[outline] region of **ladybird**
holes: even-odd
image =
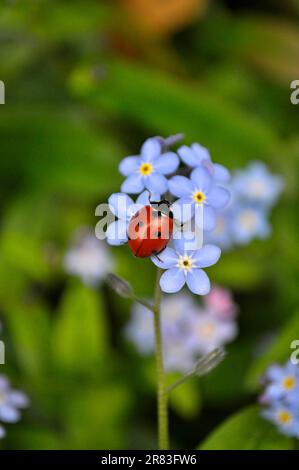
[[[164,250],[172,237],[173,229],[173,214],[170,208],[170,203],[165,200],[157,202],[150,202],[150,205],[145,206],[132,216],[128,228],[128,243],[131,250],[134,255],[141,258],[149,257],[153,255],[157,255]]]

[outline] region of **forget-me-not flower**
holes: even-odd
[[[191,173],[190,179],[183,176],[175,176],[168,181],[170,193],[179,198],[172,206],[175,218],[184,223],[195,215],[196,223],[204,230],[213,230],[216,225],[216,209],[221,209],[225,207],[229,201],[230,195],[228,190],[218,185],[214,178],[205,167],[201,166],[194,169]]]
[[[255,205],[243,204],[245,205],[240,204],[233,208],[231,212],[231,218],[230,229],[234,242],[241,245],[250,243],[249,242],[253,239],[257,238],[264,239],[268,237],[271,230],[267,218],[267,213],[264,208]]]
[[[293,437],[299,438],[299,411],[298,406],[296,409],[287,405],[278,403],[262,411],[262,415],[263,417],[277,425],[280,432],[283,434]]]
[[[210,290],[210,282],[208,276],[202,268],[205,268],[214,265],[221,256],[221,249],[214,245],[206,245],[198,250],[194,251],[184,249],[184,243],[180,243],[181,239],[175,242],[175,248],[171,248],[167,247],[158,257],[154,256],[151,258],[155,265],[165,270],[160,279],[160,286],[163,292],[170,293],[174,293],[180,291],[186,283],[191,292],[200,295],[206,295]]]
[[[28,407],[29,402],[28,397],[22,392],[17,390],[13,390],[10,386],[9,381],[5,375],[0,375],[0,421],[7,423],[14,423],[20,420],[20,409]],[[5,431],[2,427],[0,430],[0,437],[5,435]]]
[[[233,340],[236,336],[238,331],[236,323],[233,321],[223,321],[218,318],[210,311],[203,311],[200,315],[196,315],[193,319],[192,324],[192,330],[188,342],[191,348],[197,353],[205,355]]]
[[[179,165],[179,157],[173,152],[168,152],[162,153],[161,143],[155,138],[150,138],[143,143],[140,156],[129,156],[125,158],[120,162],[119,169],[122,175],[127,176],[121,187],[121,191],[125,193],[134,194],[141,193],[144,189],[148,189],[150,192],[162,194],[167,191],[167,180],[165,176],[175,172]]]
[[[232,185],[238,196],[254,203],[258,203],[267,207],[271,207],[277,200],[283,189],[283,179],[279,176],[271,174],[266,165],[261,162],[252,162],[248,167],[243,170],[236,171],[232,181]]]
[[[97,286],[113,268],[113,259],[105,243],[101,240],[97,239],[92,231],[86,230],[79,230],[75,235],[73,243],[66,253],[64,259],[64,268],[67,273],[71,275],[78,276],[87,286]]]
[[[273,365],[269,367],[265,375],[265,378],[268,384],[263,394],[263,402],[270,403],[274,400],[283,399],[288,403],[293,403],[297,402],[299,410],[299,366],[288,362],[285,366]]]
[[[265,390],[259,400],[261,404],[266,405],[266,407],[262,412],[262,416],[276,424],[281,432],[289,436],[293,436],[299,438],[299,366],[294,364],[289,361],[283,367],[275,364],[270,366],[264,375],[263,380],[266,384]]]
[[[167,371],[174,371],[186,373],[194,368],[200,356],[204,354],[224,345],[235,337],[237,330],[236,322],[232,319],[225,319],[225,321],[215,317],[214,313],[195,303],[192,296],[186,292],[182,292],[169,296],[163,297],[161,304],[161,326],[163,342],[163,348],[164,366]],[[144,355],[148,355],[153,353],[155,349],[154,330],[153,323],[153,313],[143,306],[139,304],[135,304],[132,309],[132,315],[125,331],[126,337],[133,343],[140,354]]]

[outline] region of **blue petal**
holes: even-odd
[[[189,289],[195,294],[200,295],[205,295],[209,293],[211,288],[209,279],[206,273],[201,269],[193,269],[193,270],[187,273],[187,277],[186,281]]]
[[[194,166],[198,166],[204,161],[211,161],[210,153],[209,153],[208,149],[201,145],[197,143],[193,143],[191,147],[193,151],[197,157],[197,161],[198,163]]]
[[[176,171],[179,165],[179,160],[178,156],[174,153],[173,152],[169,152],[163,154],[157,158],[154,165],[155,171],[166,175],[172,173]]]
[[[119,245],[126,243],[128,239],[127,236],[127,222],[126,222],[122,220],[117,220],[119,221],[112,222],[108,227],[106,233],[106,237],[108,244],[116,246]]]
[[[191,179],[195,184],[197,189],[200,190],[204,191],[206,193],[208,192],[210,188],[212,183],[212,179],[207,169],[201,166],[199,166],[192,171],[191,175]]]
[[[229,170],[225,167],[223,165],[217,164],[215,164],[213,165],[214,169],[214,176],[215,180],[220,181],[218,182],[226,183],[230,180],[231,176]]]
[[[182,161],[187,165],[191,167],[195,167],[201,163],[197,156],[192,150],[192,149],[187,146],[183,145],[185,146],[181,146],[178,150],[178,153]]]
[[[145,190],[140,194],[136,200],[136,204],[144,206],[147,205],[149,205],[151,201],[160,201],[161,199],[161,195],[157,193],[153,193],[148,190]]]
[[[166,192],[167,190],[167,179],[162,175],[158,173],[154,173],[145,178],[145,185],[147,189],[151,192],[159,193],[162,194]]]
[[[121,191],[126,193],[130,193],[134,194],[139,193],[144,189],[144,180],[143,176],[136,173],[137,174],[133,174],[126,179],[123,183],[121,187]]]
[[[221,255],[221,249],[215,245],[205,245],[200,249],[196,252],[193,258],[194,260],[200,268],[205,268],[214,265],[219,259]]]
[[[268,380],[276,381],[280,381],[283,378],[284,374],[284,370],[281,366],[275,365],[270,365],[266,372],[266,376]]]
[[[120,162],[119,166],[119,170],[122,175],[127,176],[128,176],[138,169],[138,168],[140,165],[140,158],[135,156],[130,156],[125,158]]]
[[[128,211],[129,207],[133,205],[133,201],[127,194],[123,193],[114,193],[109,197],[108,202],[111,211],[114,215],[120,219],[126,220],[128,217]]]
[[[181,270],[177,268],[173,268],[168,270],[163,273],[160,279],[160,286],[163,292],[169,293],[173,293],[177,292],[182,289],[185,283],[185,279],[184,272]]]
[[[202,246],[202,231],[198,231],[196,232],[192,231],[188,231],[186,232],[180,232],[180,238],[173,238],[173,244],[175,248],[176,251],[182,254],[186,253],[187,252],[193,252],[199,250]]]
[[[5,404],[4,404],[0,406],[0,419],[1,421],[9,423],[13,423],[19,421],[20,417],[20,415],[19,411],[15,408],[9,405]]]
[[[175,266],[178,262],[178,256],[175,251],[171,248],[167,247],[157,256],[159,257],[155,256],[151,257],[152,262],[157,266],[163,269],[168,269]]]
[[[161,153],[161,146],[159,142],[156,138],[150,138],[146,140],[142,146],[141,151],[141,155],[142,161],[151,162],[158,157]]]
[[[211,190],[208,195],[208,203],[213,207],[216,209],[221,209],[225,207],[228,203],[230,199],[230,193],[227,189],[220,187],[216,186],[211,189]]]
[[[190,198],[183,197],[179,199],[171,206],[171,207],[174,217],[174,219],[180,222],[180,223],[184,223],[191,219],[193,217],[195,206],[194,208],[194,203],[192,203]]]
[[[187,177],[181,176],[173,176],[168,182],[168,186],[169,190],[174,196],[181,197],[185,197],[189,196],[192,192],[194,188],[194,187],[191,181]]]
[[[210,206],[206,204],[206,205],[203,206],[203,214],[201,206],[196,206],[196,209],[195,222],[198,227],[206,231],[211,231],[215,229],[217,220],[215,210]]]

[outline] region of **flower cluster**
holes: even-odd
[[[260,398],[260,403],[267,408],[261,413],[264,417],[277,425],[281,433],[291,436],[299,438],[299,366],[288,362],[284,366],[274,365],[269,367],[263,379],[266,386],[264,392]]]
[[[232,178],[229,185],[232,196],[230,206],[224,211],[218,213],[216,227],[210,234],[207,234],[206,241],[210,243],[215,243],[223,249],[227,250],[231,248],[235,245],[245,245],[256,238],[264,239],[270,234],[271,228],[268,220],[272,208],[277,201],[283,189],[283,182],[282,178],[269,172],[265,164],[258,162],[252,162],[243,170],[238,170],[233,173]]]
[[[29,400],[27,396],[24,392],[12,389],[10,385],[9,379],[4,375],[0,374],[0,440],[6,436],[6,431],[1,423],[14,423],[19,421],[21,417],[20,413],[20,409],[25,408],[29,405]],[[2,325],[0,322],[0,333],[2,330]]]
[[[233,340],[237,334],[237,325],[235,319],[237,309],[230,292],[225,289],[214,287],[209,295],[205,297],[201,306],[197,305],[191,296],[186,293],[181,293],[163,298],[161,306],[162,330],[164,352],[165,370],[186,373],[194,367],[199,357],[207,354]],[[126,337],[133,342],[140,353],[146,356],[154,352],[154,335],[152,313],[142,305],[134,304],[132,311],[132,317],[126,328]]]
[[[113,261],[105,243],[97,239],[91,231],[84,229],[80,229],[75,235],[71,246],[66,253],[64,259],[64,268],[67,273],[79,277],[86,285],[94,287],[100,283],[113,268]]]
[[[14,423],[20,420],[20,413],[19,409],[27,407],[29,403],[28,397],[22,392],[11,388],[8,378],[4,375],[0,375],[0,422],[9,423]],[[5,437],[6,433],[5,429],[0,423],[0,438]]]
[[[180,147],[176,153],[168,150],[169,145],[175,142],[175,136],[165,139],[156,137],[146,140],[141,149],[140,155],[127,157],[122,160],[119,166],[119,170],[126,179],[122,184],[120,193],[112,194],[108,201],[111,212],[118,219],[109,225],[106,234],[107,242],[111,245],[120,245],[128,242],[128,227],[133,215],[142,207],[149,204],[153,200],[157,201],[167,198],[171,203],[171,210],[174,215],[176,227],[181,227],[188,222],[189,233],[194,225],[202,232],[211,231],[216,227],[217,215],[229,203],[230,193],[224,186],[228,183],[230,176],[226,168],[212,162],[208,150],[198,144]],[[175,239],[179,239],[179,243],[174,243],[156,256],[151,258],[156,265],[165,270],[160,280],[161,289],[167,293],[178,292],[186,284],[193,293],[201,295],[207,294],[210,290],[210,281],[203,269],[216,263],[220,256],[221,252],[218,246],[210,244],[200,245],[192,249],[187,246],[182,235],[183,230],[177,230]],[[129,194],[138,195],[136,202],[132,200]]]

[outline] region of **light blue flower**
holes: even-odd
[[[163,340],[163,355],[165,368],[168,372],[173,371],[186,373],[194,368],[199,357],[225,344],[230,341],[235,337],[237,330],[236,322],[233,320],[228,320],[222,321],[213,313],[194,302],[194,298],[186,292],[180,293],[169,296],[163,297],[161,304],[161,328]],[[132,309],[132,315],[130,321],[125,330],[126,337],[133,343],[140,354],[144,355],[148,355],[153,353],[155,349],[154,330],[153,323],[153,313],[143,306],[139,304],[135,304]]]
[[[152,261],[159,267],[165,270],[160,279],[160,286],[163,292],[170,293],[174,293],[180,291],[186,283],[191,292],[200,295],[206,295],[210,290],[210,282],[208,276],[202,269],[213,265],[217,262],[221,254],[221,249],[214,245],[207,245],[195,251],[185,250],[182,243],[175,241],[175,249],[167,247],[158,257],[151,257]]]
[[[128,238],[127,231],[128,225],[133,215],[142,207],[149,204],[150,195],[148,191],[145,191],[139,195],[135,203],[126,193],[115,193],[110,196],[108,200],[110,210],[118,219],[110,224],[107,229],[106,234],[107,242],[111,245],[121,245],[128,242]],[[151,200],[160,201],[160,194],[151,194]]]
[[[202,165],[207,169],[216,180],[223,183],[227,183],[230,178],[230,172],[222,165],[213,163],[209,152],[206,148],[197,143],[193,143],[190,147],[186,146],[182,146],[178,149],[178,153],[184,163],[192,168],[195,168]]]
[[[21,416],[20,409],[25,408],[29,405],[29,400],[27,396],[21,391],[11,389],[10,383],[7,377],[3,375],[0,375],[0,421],[7,423],[14,423],[20,420]]]
[[[260,162],[252,162],[246,169],[237,171],[235,173],[232,181],[232,185],[237,194],[243,199],[269,207],[275,203],[279,197],[284,187],[283,180],[280,176],[274,175],[269,172],[267,166]]]
[[[238,244],[244,245],[249,243],[252,240],[256,238],[264,239],[268,237],[271,231],[271,229],[267,219],[267,213],[264,208],[252,205],[241,204],[232,209],[230,221],[230,228],[232,235],[234,241]]]
[[[288,362],[285,366],[273,365],[269,367],[265,375],[265,379],[267,380],[268,384],[263,395],[263,402],[268,403],[272,403],[282,399],[284,399],[286,403],[291,404],[298,403],[298,411],[299,409],[299,366]]]
[[[262,415],[263,417],[277,425],[280,432],[286,435],[299,438],[299,412],[298,408],[287,406],[281,403],[277,403],[269,408],[262,411]]]
[[[223,187],[219,186],[213,177],[206,168],[201,166],[194,169],[191,173],[190,179],[183,176],[175,176],[168,181],[169,189],[172,194],[179,198],[172,206],[175,218],[184,223],[189,220],[194,216],[198,226],[204,230],[213,230],[216,225],[216,214],[215,210],[224,208],[229,201],[230,195],[229,191]]]
[[[150,192],[162,194],[167,191],[167,180],[164,176],[175,172],[179,165],[179,157],[173,152],[162,153],[161,145],[158,139],[154,138],[146,140],[141,149],[141,154],[138,156],[130,156],[123,159],[118,167],[121,174],[127,177],[121,187],[121,192],[135,194],[142,192],[146,187]]]
[[[281,433],[299,438],[299,366],[294,364],[289,361],[283,367],[276,364],[270,366],[263,377],[263,381],[266,385],[265,390],[260,398],[260,403],[268,407],[262,412],[262,416],[276,424]]]

